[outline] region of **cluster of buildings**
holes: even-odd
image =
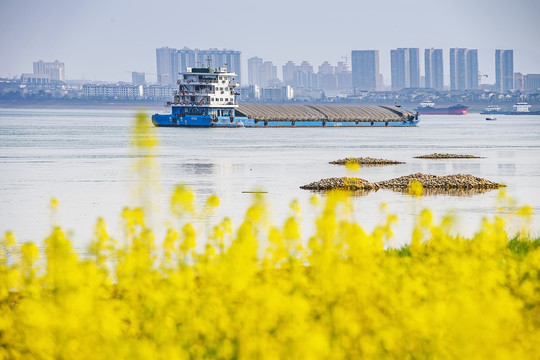
[[[449,68],[450,83],[449,90],[474,90],[486,88],[500,92],[505,92],[509,90],[538,90],[540,74],[523,75],[519,73],[514,73],[513,58],[513,50],[506,50],[496,49],[495,54],[495,66],[496,80],[494,85],[481,86],[482,78],[487,77],[479,71],[478,62],[478,49],[451,48],[449,52]],[[445,90],[444,79],[445,75],[443,61],[443,49],[424,49],[424,75],[422,76],[420,69],[420,48],[399,48],[391,50],[391,91],[398,91],[405,88],[430,88],[438,90]],[[369,91],[380,91],[382,78],[379,72],[379,50],[352,50],[352,61],[353,87],[358,90]]]
[[[186,72],[187,68],[200,67],[208,67],[215,68],[226,67],[231,71],[237,74],[235,81],[242,84],[242,77],[240,57],[241,51],[229,50],[225,49],[221,50],[213,48],[205,50],[184,48],[179,50],[167,47],[163,47],[156,49],[157,81],[159,85],[175,85],[180,73]]]
[[[325,93],[335,92],[353,96],[366,91],[373,92],[386,90],[379,67],[379,50],[351,50],[351,67],[346,60],[334,66],[327,61],[323,62],[316,71],[308,61],[303,61],[298,65],[290,60],[281,67],[282,78],[278,77],[278,68],[270,61],[257,57],[247,59],[247,86],[241,88],[241,94],[248,100],[274,100],[277,92],[281,91],[283,100],[289,99],[291,92],[295,98],[320,98]],[[391,91],[398,91],[408,88],[420,88],[456,91],[484,89],[505,92],[512,90],[533,90],[540,87],[538,74],[525,75],[514,72],[513,57],[513,50],[495,50],[495,84],[481,84],[487,76],[479,71],[477,49],[457,48],[449,48],[449,74],[445,74],[443,49],[424,49],[423,72],[421,72],[421,50],[417,48],[398,48],[390,50],[391,70]],[[225,67],[238,74],[236,81],[241,83],[240,52],[223,49],[193,50],[186,48],[178,50],[166,47],[156,49],[156,58],[158,83],[173,85],[180,73],[191,67],[202,66]],[[449,86],[445,86],[445,76],[449,76]]]
[[[479,71],[477,49],[451,48],[448,54],[449,69],[445,72],[443,49],[424,49],[423,71],[421,71],[421,52],[419,48],[399,48],[390,50],[391,78],[390,88],[385,86],[379,65],[379,50],[351,50],[350,65],[346,56],[334,66],[326,60],[316,68],[307,61],[303,61],[299,64],[289,61],[281,66],[280,75],[276,65],[257,56],[247,59],[247,76],[243,78],[240,51],[224,49],[198,49],[161,47],[156,52],[156,83],[147,84],[145,72],[132,72],[132,83],[85,83],[65,80],[65,64],[59,61],[47,62],[41,60],[33,63],[33,73],[23,74],[19,80],[0,80],[0,95],[13,94],[23,97],[48,95],[53,98],[59,97],[131,100],[170,100],[174,94],[180,74],[194,67],[226,68],[237,75],[234,81],[244,85],[237,88],[241,101],[284,102],[291,101],[342,99],[381,101],[402,99],[405,93],[413,99],[422,91],[430,96],[439,92],[474,92],[483,91],[507,94],[512,90],[528,91],[540,89],[540,74],[522,74],[514,71],[514,52],[510,49],[495,49],[495,84],[481,83],[487,76]],[[483,100],[481,94],[474,99]]]
[[[65,82],[65,68],[64,63],[60,62],[57,59],[53,62],[45,62],[42,60],[33,63],[33,73],[23,73],[21,76],[21,81],[23,84],[36,85],[45,85],[56,84]]]

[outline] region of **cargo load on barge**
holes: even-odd
[[[234,82],[236,74],[228,72],[226,68],[213,69],[209,68],[189,68],[177,82],[179,88],[175,92],[173,101],[166,103],[172,109],[164,114],[154,114],[151,120],[156,127],[396,127],[405,127],[416,126],[419,121],[418,114],[413,113],[396,106],[350,106],[328,105],[279,105],[257,104],[237,104],[236,100],[238,95],[235,88],[239,85]]]

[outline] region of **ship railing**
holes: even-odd
[[[195,85],[200,84],[198,85],[207,84],[213,84],[218,83],[218,81],[206,80],[187,80],[183,79],[185,80],[179,80],[178,79],[177,84],[182,85],[191,84]]]

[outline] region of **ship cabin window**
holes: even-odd
[[[224,78],[220,76],[219,79],[220,80],[222,80]]]

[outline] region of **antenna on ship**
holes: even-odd
[[[209,55],[206,60],[207,60],[209,70],[210,69],[212,68],[212,59]]]
[[[228,64],[226,63],[224,63],[226,73],[227,71],[228,73],[227,68]]]

